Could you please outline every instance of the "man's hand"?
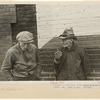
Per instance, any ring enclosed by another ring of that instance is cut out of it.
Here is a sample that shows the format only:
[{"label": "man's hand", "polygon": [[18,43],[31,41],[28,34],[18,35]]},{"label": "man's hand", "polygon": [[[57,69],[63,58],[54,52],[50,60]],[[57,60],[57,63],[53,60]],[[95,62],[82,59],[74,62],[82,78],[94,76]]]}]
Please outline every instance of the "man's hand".
[{"label": "man's hand", "polygon": [[57,49],[57,51],[55,53],[55,58],[56,60],[60,60],[61,56],[62,56],[62,52]]}]

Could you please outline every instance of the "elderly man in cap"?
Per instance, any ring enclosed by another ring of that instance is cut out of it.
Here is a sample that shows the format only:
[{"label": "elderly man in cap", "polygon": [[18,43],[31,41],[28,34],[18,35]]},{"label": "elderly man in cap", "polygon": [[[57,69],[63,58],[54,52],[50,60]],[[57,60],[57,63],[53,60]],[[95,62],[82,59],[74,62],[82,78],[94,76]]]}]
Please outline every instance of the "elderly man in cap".
[{"label": "elderly man in cap", "polygon": [[37,47],[33,44],[33,34],[27,31],[23,31],[19,33],[16,37],[16,38],[18,41],[18,43],[12,47],[7,51],[6,55],[1,67],[2,73],[3,71],[8,79],[7,80],[19,81],[34,80],[38,80],[39,78],[39,73],[40,75],[38,68],[39,70],[38,66],[39,68],[38,64],[39,60],[38,62],[38,51]]},{"label": "elderly man in cap", "polygon": [[64,33],[60,35],[59,38],[62,39],[63,43],[63,47],[59,50],[56,51],[58,52],[55,52],[54,64],[56,69],[56,79],[59,80],[86,80],[88,75],[89,75],[90,71],[90,66],[89,59],[86,52],[83,48],[76,45],[75,46],[74,40],[77,40],[77,37],[74,35],[73,30],[72,28],[68,29],[64,29],[66,30],[63,32]]}]

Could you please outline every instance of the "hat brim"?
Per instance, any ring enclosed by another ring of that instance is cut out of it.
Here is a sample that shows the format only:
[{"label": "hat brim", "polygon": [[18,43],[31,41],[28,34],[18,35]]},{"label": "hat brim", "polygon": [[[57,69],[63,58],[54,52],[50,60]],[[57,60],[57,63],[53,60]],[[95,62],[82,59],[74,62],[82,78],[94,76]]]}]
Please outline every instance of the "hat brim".
[{"label": "hat brim", "polygon": [[30,41],[18,41],[20,42],[27,43],[31,43],[35,41],[32,40],[28,40]]},{"label": "hat brim", "polygon": [[68,39],[72,39],[77,40],[77,37],[73,35],[65,36],[61,36],[63,35],[59,36],[59,38],[63,40]]}]

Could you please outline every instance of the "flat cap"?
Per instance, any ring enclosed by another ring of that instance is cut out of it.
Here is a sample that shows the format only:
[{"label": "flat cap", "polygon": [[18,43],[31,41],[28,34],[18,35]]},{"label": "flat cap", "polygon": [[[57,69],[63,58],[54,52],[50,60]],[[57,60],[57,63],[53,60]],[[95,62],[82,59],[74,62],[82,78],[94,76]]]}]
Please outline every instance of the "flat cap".
[{"label": "flat cap", "polygon": [[23,31],[19,33],[18,34],[16,37],[17,41],[22,42],[28,43],[33,42],[33,34],[27,31]]}]

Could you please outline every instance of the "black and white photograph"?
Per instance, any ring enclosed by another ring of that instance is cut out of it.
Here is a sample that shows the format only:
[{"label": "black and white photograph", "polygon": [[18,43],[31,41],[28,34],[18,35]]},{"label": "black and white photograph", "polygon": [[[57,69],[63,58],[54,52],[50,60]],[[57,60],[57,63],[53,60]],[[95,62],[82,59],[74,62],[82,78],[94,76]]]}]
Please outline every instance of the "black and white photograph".
[{"label": "black and white photograph", "polygon": [[70,2],[65,4],[64,3],[60,4],[61,3],[35,4],[1,4],[0,7],[0,28],[1,26],[0,33],[0,69],[1,67],[0,74],[0,81],[58,81],[56,80],[62,81],[75,80],[73,81],[82,80],[100,80],[100,28],[99,30],[100,22],[100,3],[99,1],[97,2],[73,2],[75,3]]},{"label": "black and white photograph", "polygon": [[56,2],[46,2],[18,3],[14,2],[10,3],[0,3],[0,94],[0,98],[24,98],[49,98],[58,99],[65,98],[63,99],[70,98],[95,98],[100,98],[100,66],[100,1],[86,1],[78,0],[80,1]]}]

